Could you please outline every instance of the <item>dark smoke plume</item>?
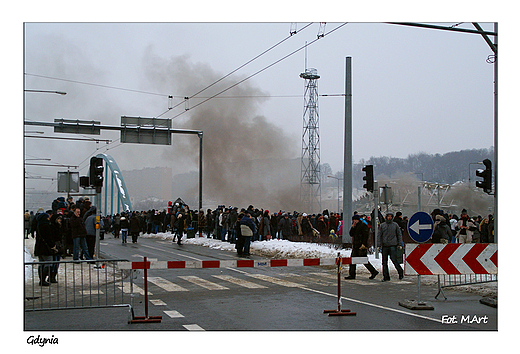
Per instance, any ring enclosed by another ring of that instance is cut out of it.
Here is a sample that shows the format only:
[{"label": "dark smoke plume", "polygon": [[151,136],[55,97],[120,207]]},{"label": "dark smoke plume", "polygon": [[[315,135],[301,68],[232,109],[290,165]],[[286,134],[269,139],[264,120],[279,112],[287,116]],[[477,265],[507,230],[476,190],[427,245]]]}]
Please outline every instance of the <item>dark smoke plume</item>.
[{"label": "dark smoke plume", "polygon": [[[258,114],[259,108],[266,98],[267,93],[256,87],[249,81],[245,81],[217,97],[172,120],[173,128],[195,129],[204,131],[203,157],[203,171],[204,199],[219,203],[241,207],[246,207],[251,204],[259,208],[269,208],[273,211],[280,209],[298,209],[300,164],[297,160],[298,142],[284,132],[282,127],[272,124],[263,116]],[[222,73],[216,73],[208,64],[192,63],[187,56],[174,57],[166,60],[148,52],[144,61],[145,75],[152,85],[162,92],[172,92],[192,95],[222,77]],[[198,165],[198,140],[175,138],[173,152],[165,153],[163,157],[172,161],[174,165],[187,163],[186,170],[195,170]],[[194,98],[164,116],[171,117],[234,84],[243,78],[234,76],[230,76]]]}]

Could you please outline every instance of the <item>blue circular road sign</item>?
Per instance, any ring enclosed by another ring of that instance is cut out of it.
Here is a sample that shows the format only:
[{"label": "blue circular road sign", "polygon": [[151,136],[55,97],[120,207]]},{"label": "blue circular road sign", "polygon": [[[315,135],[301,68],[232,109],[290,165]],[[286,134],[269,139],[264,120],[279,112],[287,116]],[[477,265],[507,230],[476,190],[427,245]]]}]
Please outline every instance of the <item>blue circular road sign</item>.
[{"label": "blue circular road sign", "polygon": [[408,231],[411,238],[415,241],[419,243],[423,243],[429,240],[432,236],[433,232],[434,224],[433,220],[429,214],[425,212],[417,212],[411,216],[408,223]]}]

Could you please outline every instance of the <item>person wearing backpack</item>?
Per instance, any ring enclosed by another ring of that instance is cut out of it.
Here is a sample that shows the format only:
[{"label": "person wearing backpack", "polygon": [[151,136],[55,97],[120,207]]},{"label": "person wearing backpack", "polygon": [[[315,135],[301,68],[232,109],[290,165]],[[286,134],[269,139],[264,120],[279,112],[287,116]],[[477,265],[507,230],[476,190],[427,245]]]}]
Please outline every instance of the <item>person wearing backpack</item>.
[{"label": "person wearing backpack", "polygon": [[256,231],[256,226],[253,220],[252,220],[248,211],[246,211],[240,222],[240,227],[241,235],[244,239],[243,256],[250,256],[250,247],[251,239]]},{"label": "person wearing backpack", "polygon": [[445,217],[439,214],[435,216],[436,220],[434,226],[434,231],[432,237],[432,243],[438,243],[447,244],[452,237],[451,227],[448,224]]}]

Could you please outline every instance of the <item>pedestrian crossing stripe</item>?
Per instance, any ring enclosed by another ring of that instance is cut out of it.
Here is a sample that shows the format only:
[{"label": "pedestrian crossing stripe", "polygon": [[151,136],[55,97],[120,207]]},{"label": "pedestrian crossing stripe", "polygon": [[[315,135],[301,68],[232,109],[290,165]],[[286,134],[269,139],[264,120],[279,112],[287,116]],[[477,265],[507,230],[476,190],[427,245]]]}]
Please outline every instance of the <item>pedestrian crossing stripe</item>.
[{"label": "pedestrian crossing stripe", "polygon": [[78,292],[83,295],[88,295],[92,294],[93,295],[104,294],[101,290],[95,289],[91,289],[93,290],[83,290]]},{"label": "pedestrian crossing stripe", "polygon": [[[122,290],[123,290],[124,293],[131,294],[132,292],[131,293],[130,283],[128,282],[123,282],[123,286]],[[142,289],[138,286],[134,284],[133,285],[133,293],[138,293],[138,294],[143,295],[144,295],[144,290]],[[148,295],[153,295],[153,293],[148,290]],[[120,286],[119,286],[118,287],[120,290],[121,288]]]},{"label": "pedestrian crossing stripe", "polygon": [[189,325],[183,325],[183,327],[190,331],[206,331],[203,328],[196,324],[191,324]]},{"label": "pedestrian crossing stripe", "polygon": [[[304,282],[309,280],[313,283],[325,286],[336,286],[337,275],[323,272],[310,272],[310,276],[290,273],[280,274],[281,278],[290,277],[296,277]],[[211,277],[243,287],[251,289],[263,289],[268,287],[243,279],[228,275],[218,274]],[[253,274],[245,272],[243,274],[253,278],[273,284],[288,287],[302,287],[306,285],[262,274]],[[148,281],[158,287],[168,292],[182,292],[191,290],[160,277],[148,277]],[[228,290],[229,288],[225,286],[206,280],[196,276],[179,276],[178,278],[209,290]],[[124,293],[130,293],[130,283],[125,281],[123,289]],[[134,284],[133,286],[134,292],[144,295],[143,289]],[[355,283],[362,285],[374,285],[375,283],[361,280]],[[149,296],[153,294],[149,290]],[[311,277],[316,275],[316,278]]]},{"label": "pedestrian crossing stripe", "polygon": [[148,277],[148,281],[169,292],[184,291],[188,291],[188,290],[178,285],[160,277]]},{"label": "pedestrian crossing stripe", "polygon": [[252,289],[255,288],[266,288],[265,286],[258,284],[250,282],[246,280],[241,279],[227,275],[213,275],[213,277],[226,281],[227,281],[240,286]]},{"label": "pedestrian crossing stripe", "polygon": [[226,287],[195,276],[179,276],[179,278],[183,279],[190,282],[200,286],[209,290],[226,290],[230,289]]},{"label": "pedestrian crossing stripe", "polygon": [[247,274],[248,276],[268,282],[279,285],[287,287],[303,287],[304,285],[296,283],[283,280],[269,276],[261,274]]},{"label": "pedestrian crossing stripe", "polygon": [[151,299],[150,301],[153,305],[158,306],[166,306],[167,304],[165,302],[160,299]]},{"label": "pedestrian crossing stripe", "polygon": [[179,313],[180,312],[173,310],[169,310],[171,311],[162,311],[171,318],[181,318],[185,316]]}]

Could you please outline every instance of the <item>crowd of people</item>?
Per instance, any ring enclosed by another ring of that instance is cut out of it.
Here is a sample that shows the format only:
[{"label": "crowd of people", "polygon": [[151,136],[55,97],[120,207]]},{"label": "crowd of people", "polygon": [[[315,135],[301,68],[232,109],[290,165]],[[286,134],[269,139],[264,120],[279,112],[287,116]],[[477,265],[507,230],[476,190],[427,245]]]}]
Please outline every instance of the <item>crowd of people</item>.
[{"label": "crowd of people", "polygon": [[[174,236],[173,241],[180,244],[185,233],[193,237],[197,232],[202,236],[236,244],[238,256],[249,256],[251,242],[278,239],[303,242],[341,242],[343,232],[343,219],[341,214],[325,210],[321,213],[310,215],[306,213],[281,211],[272,213],[267,210],[255,208],[252,204],[247,208],[220,206],[214,210],[191,210],[187,204],[169,202],[165,210],[130,211],[104,216],[100,220],[100,238],[103,239],[106,232],[126,243],[130,234],[133,243],[137,243],[140,234],[146,234],[171,232]],[[26,211],[24,217],[24,236],[36,238],[34,253],[40,262],[56,262],[65,257],[72,256],[74,260],[84,259],[91,260],[96,256],[96,208],[87,197],[77,199],[60,197],[53,201],[49,210],[39,209],[36,214]],[[389,213],[384,217],[378,209],[379,233],[379,243],[375,246],[372,229],[373,211],[370,215],[354,213],[352,223],[347,225],[352,241],[352,256],[366,256],[369,250],[380,246],[383,256],[383,281],[389,280],[387,260],[391,259],[401,278],[403,274],[397,258],[397,250],[406,243],[413,242],[408,236],[407,227],[408,218],[400,213]],[[454,214],[447,214],[438,208],[430,214],[435,222],[433,237],[427,242],[440,243],[494,243],[494,219],[492,215],[484,218],[480,216],[469,217],[466,209],[462,210],[460,217]],[[41,286],[47,286],[55,281],[59,262],[49,266],[41,266],[38,270]],[[379,273],[369,263],[365,265],[373,278]],[[351,265],[348,279],[355,279],[355,265]]]}]

